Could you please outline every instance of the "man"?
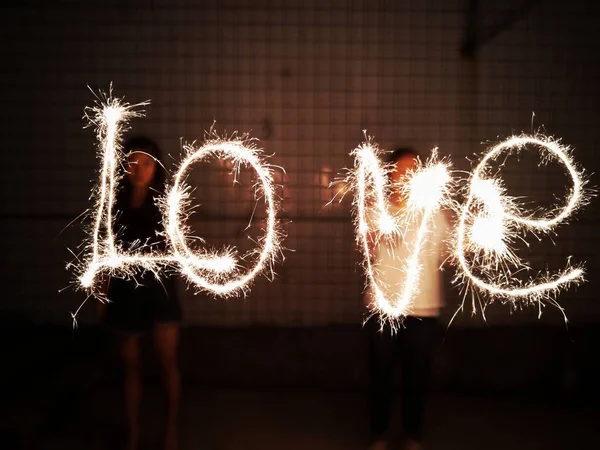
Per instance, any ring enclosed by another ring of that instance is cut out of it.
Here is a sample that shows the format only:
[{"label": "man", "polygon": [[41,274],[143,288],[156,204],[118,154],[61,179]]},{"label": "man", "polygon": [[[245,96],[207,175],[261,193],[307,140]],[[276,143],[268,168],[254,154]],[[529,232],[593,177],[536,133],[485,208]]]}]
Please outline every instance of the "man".
[{"label": "man", "polygon": [[[401,353],[402,373],[402,420],[407,450],[421,449],[423,421],[431,363],[438,337],[438,319],[443,302],[441,273],[440,268],[445,241],[449,228],[448,222],[443,212],[439,210],[431,219],[424,245],[419,254],[420,276],[415,294],[407,315],[397,331],[392,332],[389,325],[382,327],[375,315],[365,325],[368,341],[369,391],[368,406],[372,443],[371,450],[384,450],[388,447],[386,437],[389,425],[394,383],[393,372],[397,355]],[[401,291],[404,281],[403,263],[410,257],[421,221],[417,216],[396,240],[390,241],[383,239],[376,244],[372,241],[372,253],[378,276],[387,298],[393,298]],[[417,155],[413,149],[402,148],[392,152],[391,161],[396,167],[391,174],[392,182],[399,183],[410,170],[416,169]],[[403,214],[405,199],[397,188],[388,201],[390,212],[394,215]],[[374,301],[373,294],[368,290],[364,298],[368,304]]]}]

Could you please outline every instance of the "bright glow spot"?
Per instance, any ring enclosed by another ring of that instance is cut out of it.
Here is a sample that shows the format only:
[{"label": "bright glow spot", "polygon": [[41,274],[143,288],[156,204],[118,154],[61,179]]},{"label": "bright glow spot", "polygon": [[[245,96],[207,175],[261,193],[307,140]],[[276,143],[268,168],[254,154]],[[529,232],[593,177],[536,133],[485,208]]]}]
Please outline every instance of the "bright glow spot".
[{"label": "bright glow spot", "polygon": [[415,210],[437,210],[444,195],[447,185],[450,181],[450,177],[446,165],[442,164],[436,164],[415,172],[408,182],[408,208]]}]

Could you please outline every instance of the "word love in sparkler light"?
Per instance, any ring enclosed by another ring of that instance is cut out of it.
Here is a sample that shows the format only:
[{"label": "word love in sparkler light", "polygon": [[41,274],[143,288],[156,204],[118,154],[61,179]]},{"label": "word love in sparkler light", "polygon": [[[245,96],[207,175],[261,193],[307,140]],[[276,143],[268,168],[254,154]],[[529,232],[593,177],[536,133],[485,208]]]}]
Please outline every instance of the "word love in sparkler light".
[{"label": "word love in sparkler light", "polygon": [[[96,126],[102,164],[99,183],[96,193],[96,215],[92,232],[91,254],[79,279],[82,286],[92,290],[100,272],[123,277],[134,275],[140,269],[153,271],[156,275],[167,266],[176,266],[193,283],[199,288],[220,296],[234,295],[246,291],[255,277],[274,262],[280,248],[280,237],[277,218],[278,202],[274,191],[273,170],[261,159],[261,152],[248,139],[240,138],[223,140],[213,135],[201,146],[188,145],[184,147],[187,154],[174,176],[174,181],[165,198],[160,200],[168,252],[164,253],[150,253],[142,246],[136,249],[122,249],[116,244],[113,211],[117,184],[121,175],[117,170],[123,163],[123,153],[119,147],[121,135],[130,118],[141,115],[135,108],[144,104],[130,105],[110,96],[103,101],[98,101],[96,107],[89,108],[87,116],[91,124]],[[264,198],[267,213],[265,231],[259,242],[261,248],[237,258],[235,250],[227,249],[219,253],[205,251],[193,252],[187,244],[188,238],[185,225],[186,210],[189,205],[191,188],[184,183],[193,163],[205,161],[214,156],[231,160],[233,164],[233,172],[237,174],[242,166],[250,167],[257,173],[256,198]],[[252,268],[244,271],[238,262],[251,256],[256,260]]]},{"label": "word love in sparkler light", "polygon": [[[584,190],[583,172],[577,168],[569,153],[569,149],[546,137],[534,136],[515,136],[493,147],[479,163],[467,183],[467,200],[462,206],[453,201],[450,194],[454,183],[450,175],[448,163],[437,161],[436,152],[425,164],[419,163],[417,169],[408,173],[399,185],[392,185],[388,180],[389,171],[395,169],[380,164],[381,151],[369,140],[353,151],[355,165],[345,180],[350,189],[355,191],[354,208],[357,241],[363,254],[367,283],[372,295],[371,309],[385,319],[396,320],[408,314],[421,276],[421,265],[419,258],[432,227],[434,215],[444,208],[454,209],[459,219],[450,243],[453,252],[451,260],[458,268],[455,280],[472,292],[474,308],[476,294],[484,294],[490,302],[497,298],[517,306],[517,302],[537,304],[541,308],[545,299],[562,309],[552,297],[558,290],[583,279],[583,269],[569,266],[556,275],[540,275],[524,283],[513,274],[528,267],[509,247],[516,237],[529,231],[550,232],[588,201],[589,196]],[[572,180],[573,185],[565,205],[538,219],[521,212],[515,200],[506,195],[501,180],[492,177],[487,166],[502,153],[516,152],[534,146],[564,165]],[[397,238],[409,223],[419,224],[415,242],[407,242],[411,255],[406,261],[399,261],[398,273],[403,279],[398,292],[386,295],[386,288],[378,274],[378,267],[373,262],[372,248],[380,242]],[[389,194],[398,190],[405,206],[401,214],[392,215],[387,200]]]},{"label": "word love in sparkler light", "polygon": [[[526,232],[551,232],[590,199],[582,172],[574,163],[567,148],[544,136],[515,136],[491,148],[478,165],[466,184],[466,202],[460,206],[451,196],[456,184],[450,173],[449,163],[437,160],[437,153],[408,174],[396,186],[389,182],[388,173],[392,168],[380,164],[381,151],[369,139],[352,152],[356,162],[345,181],[350,190],[355,190],[354,207],[357,240],[363,253],[367,282],[373,294],[371,309],[392,322],[408,314],[418,290],[422,267],[420,259],[432,234],[436,215],[443,209],[453,209],[459,218],[450,243],[453,250],[451,260],[457,267],[456,281],[473,294],[473,306],[477,294],[484,294],[491,301],[498,298],[513,305],[535,303],[541,307],[546,300],[561,308],[552,297],[557,291],[583,279],[583,268],[568,266],[556,275],[542,275],[524,282],[514,275],[528,267],[509,246],[515,239]],[[119,142],[130,118],[141,115],[134,108],[148,103],[130,105],[110,97],[88,110],[87,118],[96,126],[102,165],[99,184],[95,193],[96,213],[90,241],[91,253],[80,273],[79,284],[95,294],[94,286],[99,274],[133,276],[139,270],[150,270],[157,276],[166,267],[177,267],[186,278],[200,289],[223,297],[246,291],[257,275],[272,265],[280,250],[281,235],[277,227],[278,202],[274,192],[272,168],[262,160],[260,151],[245,137],[223,140],[212,134],[202,146],[185,145],[186,156],[175,174],[173,183],[159,203],[163,214],[164,234],[167,245],[166,253],[149,252],[147,245],[123,250],[115,240],[113,210],[123,157]],[[185,225],[191,190],[185,181],[193,163],[208,160],[212,156],[232,160],[236,175],[242,166],[251,167],[257,175],[256,196],[264,198],[267,214],[265,232],[259,241],[260,248],[240,257],[231,248],[219,252],[191,251]],[[501,180],[492,176],[488,167],[500,154],[515,152],[532,147],[540,149],[546,156],[562,163],[571,177],[573,184],[565,205],[539,218],[522,213],[515,199],[507,196]],[[406,242],[410,256],[401,262],[398,272],[403,279],[399,289],[390,296],[379,275],[377,265],[372,262],[372,248],[381,242],[404,238],[403,232],[418,223],[414,242]],[[392,192],[399,193],[403,207],[401,213],[391,214],[387,199]],[[256,260],[252,268],[244,270],[239,262],[250,256]]]}]

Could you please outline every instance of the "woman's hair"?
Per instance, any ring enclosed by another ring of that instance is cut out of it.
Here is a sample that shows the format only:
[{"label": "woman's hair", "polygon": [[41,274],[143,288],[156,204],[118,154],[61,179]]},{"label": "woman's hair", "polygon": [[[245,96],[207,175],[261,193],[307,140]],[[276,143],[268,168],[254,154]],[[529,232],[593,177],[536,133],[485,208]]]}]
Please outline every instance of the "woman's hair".
[{"label": "woman's hair", "polygon": [[126,142],[123,148],[125,155],[129,155],[134,150],[142,151],[152,157],[156,163],[156,168],[153,179],[151,183],[151,188],[160,192],[164,189],[165,175],[165,171],[162,165],[162,151],[156,142],[144,136],[134,136]]},{"label": "woman's hair", "polygon": [[[154,203],[154,199],[164,191],[166,177],[165,170],[162,165],[162,151],[156,142],[144,136],[135,136],[128,139],[123,147],[123,151],[126,157],[134,150],[144,152],[153,158],[156,163],[156,168],[153,179],[150,184],[149,188],[149,192],[144,203]],[[120,185],[118,189],[118,197],[117,202],[123,207],[128,204],[132,187],[128,177],[125,176],[120,179]]]}]

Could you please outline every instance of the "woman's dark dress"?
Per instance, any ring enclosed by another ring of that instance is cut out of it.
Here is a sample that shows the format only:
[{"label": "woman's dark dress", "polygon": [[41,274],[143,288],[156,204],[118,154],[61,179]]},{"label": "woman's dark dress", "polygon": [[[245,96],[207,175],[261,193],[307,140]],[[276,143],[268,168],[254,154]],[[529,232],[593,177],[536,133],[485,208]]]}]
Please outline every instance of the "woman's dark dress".
[{"label": "woman's dark dress", "polygon": [[[111,278],[108,293],[109,302],[106,309],[105,323],[108,327],[118,332],[133,333],[149,332],[156,323],[181,322],[182,312],[176,294],[174,276],[161,272],[159,280],[152,272],[146,271],[136,273],[135,279],[126,280],[119,278]],[[166,247],[163,237],[157,236],[156,232],[162,228],[160,211],[154,202],[153,195],[149,194],[141,208],[130,208],[128,200],[128,194],[124,192],[117,198],[116,207],[117,213],[115,230],[118,230],[119,242],[123,249],[128,249],[133,242],[153,244],[150,249],[157,251],[164,251]]]}]

